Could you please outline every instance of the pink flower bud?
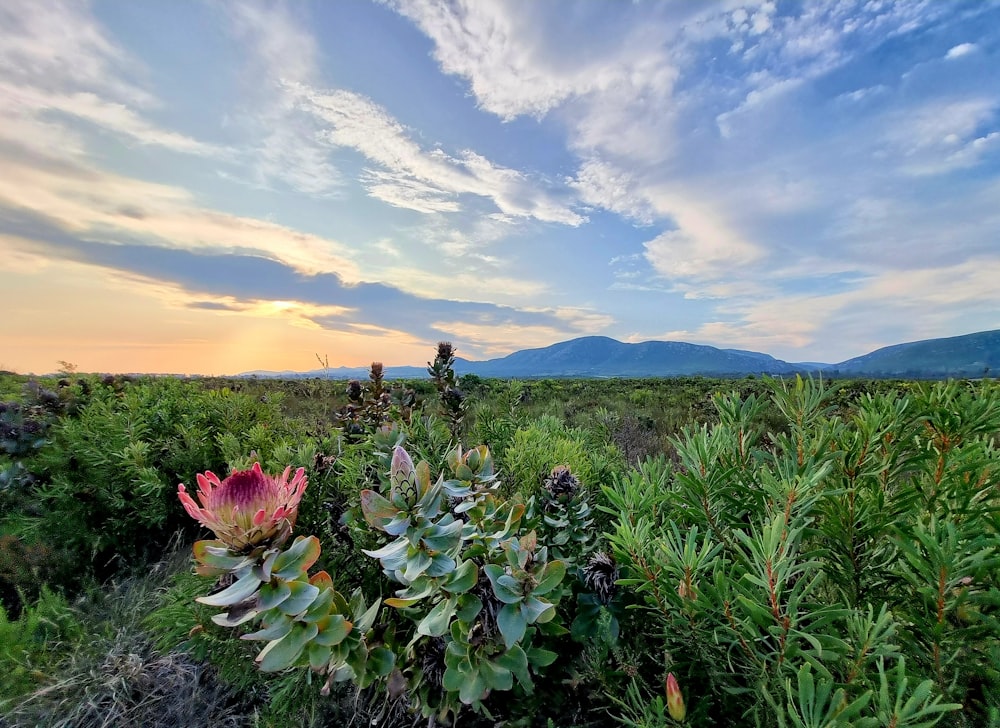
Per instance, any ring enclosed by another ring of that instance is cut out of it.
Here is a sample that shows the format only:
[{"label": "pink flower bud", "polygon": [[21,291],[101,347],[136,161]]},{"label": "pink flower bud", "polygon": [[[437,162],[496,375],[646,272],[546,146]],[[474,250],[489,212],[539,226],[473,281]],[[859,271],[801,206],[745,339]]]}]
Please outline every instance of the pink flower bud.
[{"label": "pink flower bud", "polygon": [[391,488],[393,493],[400,493],[408,500],[416,494],[417,474],[412,459],[404,448],[396,446],[393,452],[390,471]]},{"label": "pink flower bud", "polygon": [[668,711],[671,717],[677,721],[684,721],[686,714],[686,709],[680,689],[676,679],[672,673],[668,673],[666,681],[666,691]]}]

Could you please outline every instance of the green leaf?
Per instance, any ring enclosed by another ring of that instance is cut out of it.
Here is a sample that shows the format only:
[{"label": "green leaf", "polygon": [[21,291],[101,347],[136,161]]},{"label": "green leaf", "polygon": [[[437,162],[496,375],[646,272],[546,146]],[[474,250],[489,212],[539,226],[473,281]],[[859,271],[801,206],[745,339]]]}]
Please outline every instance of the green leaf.
[{"label": "green leaf", "polygon": [[252,633],[245,634],[240,637],[242,640],[263,641],[271,641],[280,639],[290,632],[294,622],[281,614],[272,624]]},{"label": "green leaf", "polygon": [[332,651],[330,647],[318,644],[314,641],[309,644],[308,653],[309,664],[312,669],[316,671],[320,671],[329,664]]},{"label": "green leaf", "polygon": [[366,633],[373,625],[378,613],[381,603],[381,599],[377,599],[370,605],[366,609],[360,589],[357,589],[352,596],[352,604],[355,608],[353,611],[357,629],[362,634]]},{"label": "green leaf", "polygon": [[381,559],[397,555],[406,549],[408,545],[407,539],[398,538],[376,550],[363,549],[362,552],[371,557],[381,560]]},{"label": "green leaf", "polygon": [[274,549],[266,556],[262,562],[254,565],[253,570],[256,576],[263,582],[270,582],[274,564],[281,551]]},{"label": "green leaf", "polygon": [[432,556],[431,563],[426,570],[426,575],[430,577],[437,578],[450,574],[454,571],[457,562],[451,557],[443,553],[437,553]]},{"label": "green leaf", "polygon": [[245,603],[235,605],[228,613],[213,615],[211,619],[217,625],[230,628],[238,626],[245,623],[258,616],[262,611],[256,601],[252,598]]},{"label": "green leaf", "polygon": [[385,677],[392,671],[395,664],[396,658],[395,653],[391,650],[383,646],[377,646],[370,651],[369,656],[368,665],[376,675]]},{"label": "green leaf", "polygon": [[286,600],[292,593],[287,581],[278,581],[272,585],[269,583],[264,584],[260,590],[260,606],[262,610],[268,610],[276,607]]},{"label": "green leaf", "polygon": [[352,629],[352,623],[346,619],[343,615],[335,614],[329,617],[328,621],[322,620],[316,623],[317,627],[317,634],[315,635],[314,642],[321,645],[331,647],[339,644],[345,639]]},{"label": "green leaf", "polygon": [[460,520],[455,520],[450,523],[437,525],[428,530],[422,537],[423,542],[428,550],[449,553],[456,549],[461,542],[462,531],[465,524]]},{"label": "green leaf", "polygon": [[213,576],[231,572],[254,563],[255,559],[245,555],[234,554],[219,540],[202,540],[196,542],[193,547],[193,556],[200,565],[198,573],[208,576]]},{"label": "green leaf", "polygon": [[487,564],[484,568],[493,588],[494,593],[498,599],[506,604],[513,604],[522,600],[521,588],[519,583],[513,577],[506,573],[505,569],[501,566],[494,564]]},{"label": "green leaf", "polygon": [[331,587],[321,591],[308,607],[305,613],[301,617],[302,621],[315,622],[329,615],[333,606],[334,596],[334,591]]},{"label": "green leaf", "polygon": [[319,540],[314,536],[297,538],[291,547],[279,555],[274,563],[272,575],[276,578],[290,580],[306,572],[316,561],[320,557],[321,549]]},{"label": "green leaf", "polygon": [[523,638],[527,626],[527,622],[522,612],[519,604],[507,604],[497,613],[497,620],[498,626],[504,638],[506,648],[509,649]]},{"label": "green leaf", "polygon": [[537,647],[532,647],[526,651],[527,660],[535,667],[545,667],[553,663],[557,659],[558,654],[554,652]]},{"label": "green leaf", "polygon": [[426,551],[419,550],[407,559],[406,566],[403,576],[406,581],[412,582],[426,571],[432,562],[432,558]]},{"label": "green leaf", "polygon": [[532,682],[528,668],[528,661],[525,651],[518,645],[514,645],[505,652],[499,655],[495,658],[495,662],[500,666],[512,672],[518,679],[522,686],[529,692],[531,691]]},{"label": "green leaf", "polygon": [[485,696],[488,688],[477,670],[472,676],[465,676],[459,689],[459,699],[464,703],[470,705],[475,702],[482,700]]},{"label": "green leaf", "polygon": [[290,616],[298,615],[304,611],[312,604],[314,599],[319,595],[320,590],[315,586],[307,582],[299,581],[293,581],[288,583],[290,591],[290,596],[279,605],[280,611]]},{"label": "green leaf", "polygon": [[473,561],[469,560],[464,562],[454,570],[449,578],[445,583],[442,588],[452,594],[458,594],[468,592],[478,581],[478,569],[476,565]]},{"label": "green leaf", "polygon": [[548,563],[544,568],[542,575],[538,583],[532,590],[533,594],[541,596],[551,591],[560,584],[566,573],[566,566],[563,561],[557,560]]},{"label": "green leaf", "polygon": [[436,605],[421,621],[417,627],[417,632],[423,635],[435,637],[442,636],[447,632],[449,624],[456,611],[457,597],[451,597]]},{"label": "green leaf", "polygon": [[373,490],[361,490],[360,497],[361,507],[364,518],[371,525],[376,528],[382,528],[383,524],[382,521],[387,521],[395,518],[401,511],[388,500]]},{"label": "green leaf", "polygon": [[470,593],[465,593],[458,597],[458,609],[456,613],[456,618],[466,624],[471,624],[482,609],[483,605],[482,601],[477,595]]},{"label": "green leaf", "polygon": [[222,591],[212,595],[196,598],[197,602],[211,606],[230,606],[246,600],[256,592],[261,582],[251,571]]},{"label": "green leaf", "polygon": [[489,660],[485,659],[479,663],[479,673],[484,682],[489,689],[494,690],[506,691],[512,689],[513,685],[513,676],[510,670]]},{"label": "green leaf", "polygon": [[452,692],[456,692],[461,689],[462,684],[465,679],[465,675],[461,672],[454,668],[448,667],[445,671],[442,680],[442,687],[447,691]]},{"label": "green leaf", "polygon": [[[529,596],[521,605],[522,612],[528,624],[543,620],[543,616],[554,616],[554,605],[548,602],[537,599],[533,596]],[[547,610],[553,610],[553,615],[546,615]]]},{"label": "green leaf", "polygon": [[318,630],[316,624],[308,624],[296,623],[285,637],[271,642],[263,649],[256,659],[262,672],[275,672],[292,667],[302,653],[304,648],[316,635]]}]

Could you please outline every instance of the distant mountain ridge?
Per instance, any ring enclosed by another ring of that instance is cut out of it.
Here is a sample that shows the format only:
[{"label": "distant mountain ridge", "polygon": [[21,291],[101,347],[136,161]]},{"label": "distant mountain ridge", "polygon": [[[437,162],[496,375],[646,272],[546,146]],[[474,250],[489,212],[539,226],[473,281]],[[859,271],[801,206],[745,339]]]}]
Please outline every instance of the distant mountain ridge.
[{"label": "distant mountain ridge", "polygon": [[975,378],[1000,375],[1000,329],[959,336],[925,340],[888,346],[825,368],[823,371],[835,376],[899,378]]},{"label": "distant mountain ridge", "polygon": [[[765,374],[778,376],[799,373],[821,373],[825,376],[929,378],[996,376],[1000,371],[1000,329],[965,335],[906,343],[882,348],[865,355],[836,364],[786,362],[764,353],[670,341],[651,341],[627,344],[605,336],[582,337],[540,348],[521,350],[501,358],[479,361],[456,358],[455,372],[493,378],[624,377],[664,377],[697,375],[727,377]],[[367,378],[369,369],[363,367],[341,367],[303,372],[247,372],[239,376],[281,377],[286,378],[325,377],[338,379]],[[413,379],[428,376],[424,366],[385,367],[386,377]]]}]

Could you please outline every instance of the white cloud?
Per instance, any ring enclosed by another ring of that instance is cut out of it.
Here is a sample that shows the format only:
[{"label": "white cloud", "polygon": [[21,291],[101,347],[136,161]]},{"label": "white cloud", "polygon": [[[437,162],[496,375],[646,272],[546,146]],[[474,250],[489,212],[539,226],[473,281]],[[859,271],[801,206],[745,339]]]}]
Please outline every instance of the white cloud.
[{"label": "white cloud", "polygon": [[963,43],[950,48],[947,52],[945,56],[946,59],[955,59],[969,54],[973,52],[977,49],[977,45],[973,43]]},{"label": "white cloud", "polygon": [[456,340],[460,350],[465,350],[475,356],[487,358],[501,357],[521,349],[545,347],[557,341],[578,336],[598,333],[614,323],[614,318],[591,310],[576,308],[557,308],[553,309],[524,309],[528,311],[551,314],[563,322],[564,326],[540,325],[526,325],[509,322],[495,323],[488,321],[437,321],[432,326]]},{"label": "white cloud", "polygon": [[477,0],[473,2],[446,3],[435,0],[402,0],[390,3],[435,42],[435,56],[444,71],[467,79],[480,107],[507,121],[522,115],[541,117],[564,105],[573,108],[571,144],[580,151],[599,150],[631,159],[662,158],[660,147],[668,138],[671,120],[670,96],[678,75],[668,43],[677,33],[670,21],[697,11],[679,6],[671,7],[668,19],[657,19],[620,5],[614,19],[602,21],[598,34],[586,21],[587,9],[579,7],[570,14],[554,5]]},{"label": "white cloud", "polygon": [[887,145],[887,151],[898,159],[902,172],[915,175],[933,175],[973,166],[996,147],[998,131],[980,132],[983,128],[996,118],[1000,109],[1000,95],[994,97],[982,96],[963,98],[934,99],[915,108],[888,114],[883,123],[886,129],[883,137]]},{"label": "white cloud", "polygon": [[491,199],[503,214],[575,226],[585,219],[571,209],[570,200],[563,200],[525,173],[498,165],[469,149],[452,156],[440,149],[424,149],[414,140],[408,129],[387,110],[364,95],[343,89],[325,89],[319,69],[316,39],[286,7],[242,4],[230,7],[237,32],[247,41],[255,60],[251,70],[266,80],[257,114],[257,127],[269,129],[257,169],[262,179],[277,178],[309,194],[333,193],[345,182],[329,158],[335,149],[350,149],[360,153],[372,167],[366,169],[361,180],[370,195],[391,205],[423,213],[458,212],[462,207],[461,195],[470,194]]},{"label": "white cloud", "polygon": [[469,194],[491,199],[502,214],[576,226],[586,220],[520,171],[500,166],[471,150],[464,150],[454,157],[439,149],[425,150],[413,140],[408,130],[383,108],[362,95],[345,90],[319,91],[301,84],[287,84],[288,91],[296,98],[298,107],[320,120],[324,124],[323,140],[333,146],[354,149],[378,167],[367,171],[366,182],[369,193],[387,203],[426,213],[459,210],[459,196]]},{"label": "white cloud", "polygon": [[100,129],[146,145],[159,146],[173,151],[206,156],[223,157],[229,154],[227,150],[160,127],[142,115],[160,104],[134,77],[143,73],[143,65],[113,42],[80,2],[53,2],[39,3],[22,0],[11,0],[0,5],[0,77],[0,135],[19,147],[57,159],[73,156],[83,158],[86,147],[80,134],[67,123],[72,120],[86,121]]},{"label": "white cloud", "polygon": [[280,261],[304,273],[335,272],[348,283],[360,281],[360,274],[347,249],[338,242],[262,220],[228,214],[200,207],[187,190],[167,185],[157,184],[81,166],[64,165],[56,169],[49,169],[7,158],[0,180],[0,202],[9,207],[25,209],[54,220],[74,234],[90,237],[96,229],[105,232],[96,236],[113,238],[124,235],[136,242],[150,241],[154,244],[201,252],[255,254]]},{"label": "white cloud", "polygon": [[[52,119],[54,114],[68,115],[93,124],[101,129],[125,136],[144,145],[160,146],[174,151],[205,156],[224,157],[232,155],[227,150],[157,126],[151,123],[125,104],[103,99],[96,94],[88,92],[52,93],[31,86],[16,86],[0,82],[0,98],[5,99],[6,115],[45,124],[44,119]],[[25,139],[30,144],[30,135]],[[49,121],[50,126],[58,126]]]}]

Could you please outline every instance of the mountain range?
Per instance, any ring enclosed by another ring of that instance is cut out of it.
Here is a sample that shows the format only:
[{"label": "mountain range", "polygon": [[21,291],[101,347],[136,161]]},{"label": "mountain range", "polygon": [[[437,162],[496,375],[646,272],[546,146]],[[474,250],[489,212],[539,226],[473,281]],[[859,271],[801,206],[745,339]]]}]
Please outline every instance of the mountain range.
[{"label": "mountain range", "polygon": [[[697,375],[723,377],[754,375],[788,375],[798,373],[818,373],[831,377],[916,378],[976,378],[1000,374],[1000,329],[959,336],[919,341],[889,346],[836,364],[787,362],[763,353],[669,341],[625,343],[603,336],[582,337],[540,348],[521,350],[501,358],[479,361],[457,358],[454,369],[458,375],[470,374],[492,378],[621,377],[664,377]],[[295,378],[322,377],[341,379],[367,378],[368,368],[339,367],[302,372],[248,372],[240,376]],[[428,376],[423,366],[385,367],[387,378],[419,378]]]}]

